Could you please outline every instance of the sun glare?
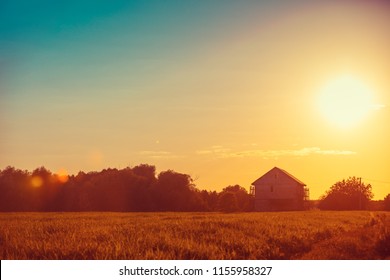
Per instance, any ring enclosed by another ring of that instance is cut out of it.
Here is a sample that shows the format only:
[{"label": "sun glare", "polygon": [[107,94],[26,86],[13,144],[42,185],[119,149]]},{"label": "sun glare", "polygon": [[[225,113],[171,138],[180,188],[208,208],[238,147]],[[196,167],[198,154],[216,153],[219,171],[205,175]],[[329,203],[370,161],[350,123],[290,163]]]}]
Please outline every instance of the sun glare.
[{"label": "sun glare", "polygon": [[325,85],[320,92],[318,101],[320,113],[331,123],[340,127],[345,128],[358,125],[358,123],[364,119],[373,107],[372,102],[372,91],[361,81],[351,76],[342,76],[333,80],[332,80]]},{"label": "sun glare", "polygon": [[68,180],[69,179],[67,171],[64,169],[60,169],[57,174],[57,178],[59,182],[64,183],[66,183]]},{"label": "sun glare", "polygon": [[39,176],[33,176],[31,179],[31,185],[36,188],[38,188],[42,186],[43,182],[42,178]]}]

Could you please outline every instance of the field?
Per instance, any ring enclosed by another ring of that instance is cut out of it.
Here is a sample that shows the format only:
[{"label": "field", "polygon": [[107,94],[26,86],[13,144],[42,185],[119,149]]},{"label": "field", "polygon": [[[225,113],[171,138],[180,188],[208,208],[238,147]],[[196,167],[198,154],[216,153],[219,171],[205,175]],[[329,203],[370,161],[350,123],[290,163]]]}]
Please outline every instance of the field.
[{"label": "field", "polygon": [[357,211],[353,212],[331,212],[310,211],[304,212],[248,213],[223,214],[219,213],[0,213],[0,259],[386,259],[390,258],[390,213]]}]

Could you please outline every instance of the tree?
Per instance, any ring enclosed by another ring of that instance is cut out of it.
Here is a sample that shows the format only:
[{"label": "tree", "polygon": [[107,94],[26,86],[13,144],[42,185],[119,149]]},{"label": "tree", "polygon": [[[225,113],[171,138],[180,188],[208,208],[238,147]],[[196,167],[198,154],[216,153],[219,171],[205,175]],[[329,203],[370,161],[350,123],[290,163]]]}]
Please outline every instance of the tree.
[{"label": "tree", "polygon": [[219,194],[218,203],[218,209],[223,212],[235,212],[239,210],[238,206],[236,193],[229,191],[223,191]]},{"label": "tree", "polygon": [[219,196],[217,192],[215,191],[211,191],[203,190],[198,193],[198,194],[202,202],[202,207],[201,211],[218,211],[218,200]]},{"label": "tree", "polygon": [[320,198],[319,208],[325,210],[359,210],[366,209],[369,201],[373,198],[372,188],[370,184],[366,184],[361,182],[361,178],[354,177],[350,177],[346,180],[344,179],[335,183],[325,194],[325,195]]},{"label": "tree", "polygon": [[385,210],[390,211],[390,194],[388,194],[384,199],[384,208]]},{"label": "tree", "polygon": [[155,175],[156,170],[155,166],[146,164],[140,164],[140,165],[133,167],[132,170],[134,173],[136,175],[144,179],[148,185],[155,183],[156,179],[156,173]]},{"label": "tree", "polygon": [[237,211],[249,211],[253,210],[253,205],[254,205],[252,196],[247,192],[247,190],[239,185],[231,185],[223,189],[221,194],[224,193],[230,192],[234,194],[235,196],[236,201],[237,205]]},{"label": "tree", "polygon": [[164,172],[159,173],[156,184],[153,191],[155,206],[157,211],[191,211],[193,200],[193,195],[195,190],[195,186],[192,179],[189,175],[176,172],[172,170],[162,171]]},{"label": "tree", "polygon": [[4,170],[0,170],[0,211],[29,211],[31,203],[30,200],[28,182],[29,184],[29,174],[27,171],[23,171],[19,169],[15,169],[14,167],[8,166]]}]

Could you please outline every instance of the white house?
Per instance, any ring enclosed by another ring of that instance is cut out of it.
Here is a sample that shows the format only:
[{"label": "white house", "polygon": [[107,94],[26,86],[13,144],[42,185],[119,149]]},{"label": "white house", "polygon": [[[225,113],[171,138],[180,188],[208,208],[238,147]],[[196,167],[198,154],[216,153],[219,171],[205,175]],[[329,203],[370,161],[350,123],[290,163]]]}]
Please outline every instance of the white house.
[{"label": "white house", "polygon": [[252,183],[251,190],[251,194],[254,195],[255,207],[255,211],[277,211],[300,210],[304,210],[304,203],[307,199],[308,201],[309,191],[305,186],[307,185],[284,170],[277,167],[275,167],[269,171]]}]

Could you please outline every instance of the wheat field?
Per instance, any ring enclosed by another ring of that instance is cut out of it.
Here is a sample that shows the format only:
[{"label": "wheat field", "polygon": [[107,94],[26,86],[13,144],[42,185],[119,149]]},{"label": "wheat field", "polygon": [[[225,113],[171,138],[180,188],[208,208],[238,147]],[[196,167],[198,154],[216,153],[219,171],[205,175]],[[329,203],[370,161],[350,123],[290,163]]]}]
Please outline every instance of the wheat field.
[{"label": "wheat field", "polygon": [[357,211],[353,212],[335,212],[310,211],[306,212],[242,213],[227,214],[217,213],[105,213],[101,212],[91,213],[0,213],[0,259],[160,259],[308,259],[385,259],[390,257],[390,213]]}]

